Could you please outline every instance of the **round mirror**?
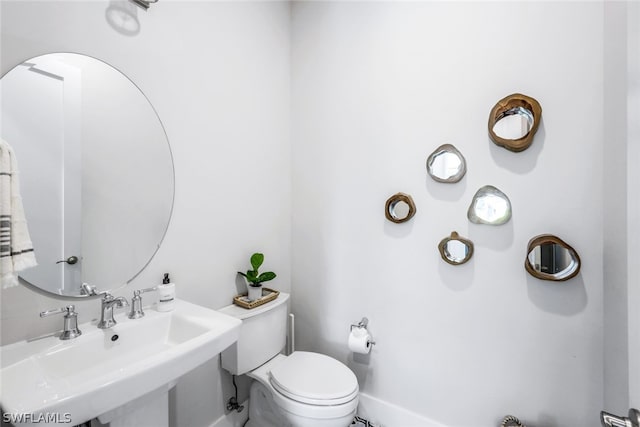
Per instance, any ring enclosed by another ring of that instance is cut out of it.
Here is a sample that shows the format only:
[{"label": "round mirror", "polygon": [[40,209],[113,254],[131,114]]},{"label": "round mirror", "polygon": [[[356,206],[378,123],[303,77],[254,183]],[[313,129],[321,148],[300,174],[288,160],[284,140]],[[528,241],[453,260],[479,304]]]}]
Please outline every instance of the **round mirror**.
[{"label": "round mirror", "polygon": [[576,276],[579,272],[581,264],[580,259],[576,251],[568,244],[556,236],[546,234],[537,236],[530,240],[527,249],[527,257],[525,261],[525,269],[533,276],[541,280],[560,281],[564,281]]},{"label": "round mirror", "polygon": [[500,225],[504,224],[510,220],[512,213],[510,200],[504,193],[495,187],[488,185],[479,189],[474,196],[467,212],[467,216],[470,221],[477,224]]},{"label": "round mirror", "polygon": [[80,285],[87,281],[101,291],[124,285],[140,273],[157,251],[168,227],[173,205],[174,177],[172,156],[165,131],[153,107],[143,93],[125,75],[102,61],[79,54],[57,53],[32,58],[10,70],[0,81],[2,138],[13,147],[20,168],[21,190],[27,222],[39,266],[21,272],[21,279],[47,292],[65,296],[81,296]]},{"label": "round mirror", "polygon": [[500,114],[493,128],[493,132],[501,138],[513,140],[522,138],[530,132],[534,122],[532,112],[522,107],[515,107]]},{"label": "round mirror", "polygon": [[443,260],[452,265],[458,265],[466,263],[472,257],[474,248],[473,244],[470,240],[460,237],[457,232],[453,231],[449,237],[447,237],[440,241],[438,248],[441,256]]},{"label": "round mirror", "polygon": [[491,111],[488,125],[490,137],[494,143],[511,151],[518,152],[527,149],[531,144],[538,127],[541,119],[542,111],[540,104],[534,99],[525,95],[519,94],[512,94],[502,99],[495,105]]},{"label": "round mirror", "polygon": [[428,174],[436,181],[446,183],[454,183],[460,181],[466,172],[466,161],[460,152],[452,144],[444,144],[437,148],[428,158],[426,164]]},{"label": "round mirror", "polygon": [[387,219],[395,223],[402,223],[411,219],[416,214],[416,207],[411,196],[403,193],[397,193],[388,199],[385,206],[385,215]]}]

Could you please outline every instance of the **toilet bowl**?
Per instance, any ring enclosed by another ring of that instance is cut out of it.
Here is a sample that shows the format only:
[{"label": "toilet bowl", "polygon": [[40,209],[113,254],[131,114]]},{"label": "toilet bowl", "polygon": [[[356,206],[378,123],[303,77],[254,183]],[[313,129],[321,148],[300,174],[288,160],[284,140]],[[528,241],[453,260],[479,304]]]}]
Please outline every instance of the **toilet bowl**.
[{"label": "toilet bowl", "polygon": [[286,339],[286,327],[288,294],[281,293],[276,300],[256,309],[253,313],[235,306],[224,307],[221,311],[239,318],[243,321],[238,342],[223,352],[221,356],[222,367],[234,375],[245,374],[254,380],[251,386],[249,402],[249,421],[246,427],[348,427],[353,420],[357,410],[359,388],[356,376],[346,365],[326,355],[311,352],[297,351],[287,356],[280,354]]}]

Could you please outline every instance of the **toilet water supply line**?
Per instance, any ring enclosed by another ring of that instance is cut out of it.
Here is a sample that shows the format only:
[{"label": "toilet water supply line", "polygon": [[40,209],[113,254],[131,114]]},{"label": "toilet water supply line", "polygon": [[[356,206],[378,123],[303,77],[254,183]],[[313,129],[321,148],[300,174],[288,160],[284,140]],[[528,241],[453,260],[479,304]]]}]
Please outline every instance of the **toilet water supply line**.
[{"label": "toilet water supply line", "polygon": [[[228,400],[226,407],[228,411],[232,411],[243,412],[244,406],[239,404],[238,399],[238,389],[236,383],[236,376],[232,374],[232,381],[234,388],[235,392],[233,396]],[[294,333],[295,329],[295,317],[293,313],[290,313],[289,316],[290,321],[289,323],[287,355],[292,354],[295,350],[295,337]]]}]

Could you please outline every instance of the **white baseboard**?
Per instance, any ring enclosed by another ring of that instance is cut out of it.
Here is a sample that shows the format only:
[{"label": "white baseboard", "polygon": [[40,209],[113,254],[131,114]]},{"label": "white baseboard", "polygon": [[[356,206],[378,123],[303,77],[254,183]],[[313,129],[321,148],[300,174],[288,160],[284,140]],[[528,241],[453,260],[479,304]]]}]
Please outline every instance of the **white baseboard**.
[{"label": "white baseboard", "polygon": [[359,394],[358,416],[362,417],[373,423],[382,427],[447,427],[444,425],[432,420],[388,402],[379,399],[364,393]]},{"label": "white baseboard", "polygon": [[242,412],[239,413],[234,411],[226,415],[221,417],[213,423],[210,427],[241,427],[245,424],[248,419],[249,415],[249,403],[248,399],[240,404],[245,407]]}]

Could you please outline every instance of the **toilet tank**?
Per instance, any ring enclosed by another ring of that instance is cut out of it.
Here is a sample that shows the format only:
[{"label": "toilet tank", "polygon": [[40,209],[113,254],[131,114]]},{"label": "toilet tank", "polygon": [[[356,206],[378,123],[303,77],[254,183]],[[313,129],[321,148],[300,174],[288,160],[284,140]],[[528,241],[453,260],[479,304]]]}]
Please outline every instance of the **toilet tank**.
[{"label": "toilet tank", "polygon": [[287,302],[289,298],[289,294],[281,292],[275,300],[252,309],[246,309],[233,304],[218,310],[223,313],[240,319],[242,323],[238,341],[221,353],[221,363],[223,368],[232,374],[237,375],[244,374],[260,366],[281,352],[286,344],[288,311]]}]

